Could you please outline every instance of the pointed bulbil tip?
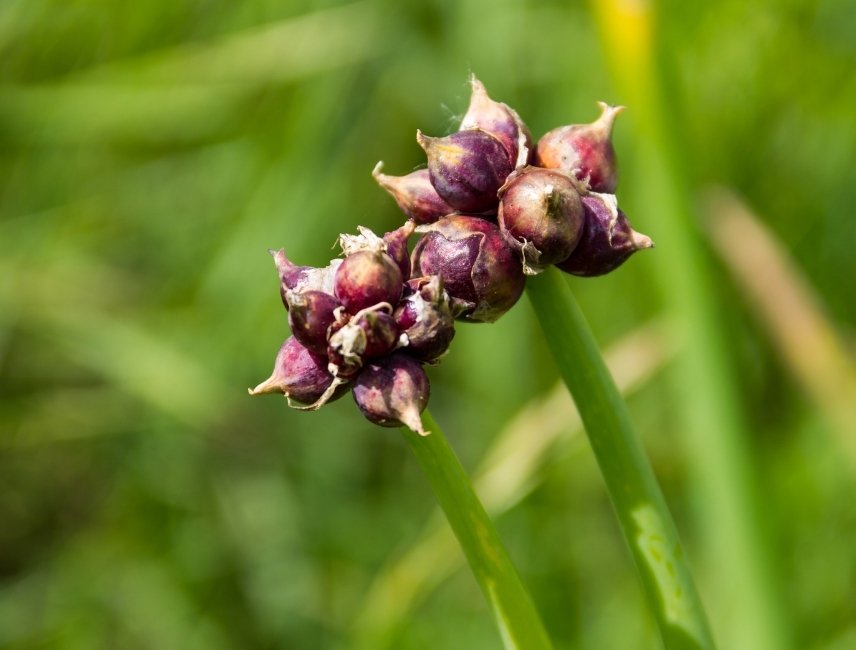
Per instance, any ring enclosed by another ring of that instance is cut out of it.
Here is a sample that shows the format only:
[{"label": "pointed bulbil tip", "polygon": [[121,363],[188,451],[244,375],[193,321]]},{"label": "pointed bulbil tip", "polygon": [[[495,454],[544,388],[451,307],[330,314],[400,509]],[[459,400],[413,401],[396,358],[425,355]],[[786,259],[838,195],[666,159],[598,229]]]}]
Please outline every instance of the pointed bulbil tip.
[{"label": "pointed bulbil tip", "polygon": [[261,394],[282,393],[284,392],[281,380],[277,375],[275,371],[270,377],[253,388],[248,388],[248,394],[252,396],[256,396]]},{"label": "pointed bulbil tip", "polygon": [[384,165],[383,161],[378,161],[372,171],[372,176],[379,186],[386,190],[394,196],[398,189],[398,187],[401,183],[401,177],[390,176],[383,173],[382,172]]},{"label": "pointed bulbil tip", "polygon": [[411,408],[402,413],[400,413],[398,418],[407,428],[423,437],[430,435],[431,432],[424,429],[419,411],[415,408]]},{"label": "pointed bulbil tip", "polygon": [[653,240],[648,236],[631,229],[630,239],[634,247],[634,250],[639,250],[651,248],[655,247]]},{"label": "pointed bulbil tip", "polygon": [[467,114],[471,114],[475,109],[477,110],[479,106],[487,104],[494,104],[493,100],[490,98],[484,85],[473,73],[470,77],[471,92],[471,96]]},{"label": "pointed bulbil tip", "polygon": [[616,117],[625,110],[625,106],[615,105],[611,105],[602,101],[598,101],[597,104],[601,110],[601,115],[589,126],[608,138],[611,134]]},{"label": "pointed bulbil tip", "polygon": [[382,179],[386,179],[386,175],[381,172],[384,166],[383,161],[378,161],[372,171],[372,175],[374,179],[382,185],[383,185]]},{"label": "pointed bulbil tip", "polygon": [[397,237],[409,237],[415,232],[416,226],[416,222],[412,218],[408,218],[405,223],[392,233],[397,233]]},{"label": "pointed bulbil tip", "polygon": [[297,266],[288,259],[283,248],[276,250],[270,248],[268,252],[272,255],[276,268],[281,275],[292,272],[297,269]]},{"label": "pointed bulbil tip", "polygon": [[421,130],[417,129],[416,136],[417,143],[425,150],[427,151],[431,144],[436,138],[424,135]]}]

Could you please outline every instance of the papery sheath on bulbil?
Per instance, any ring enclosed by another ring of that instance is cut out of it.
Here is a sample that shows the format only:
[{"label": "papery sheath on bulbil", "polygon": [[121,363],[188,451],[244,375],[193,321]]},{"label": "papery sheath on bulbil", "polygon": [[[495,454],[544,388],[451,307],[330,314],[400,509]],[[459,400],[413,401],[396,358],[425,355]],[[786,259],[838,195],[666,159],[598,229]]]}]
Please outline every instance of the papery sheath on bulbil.
[{"label": "papery sheath on bulbil", "polygon": [[429,362],[434,361],[445,353],[455,334],[453,313],[448,295],[443,286],[442,278],[434,276],[412,279],[408,282],[408,289],[394,313],[395,320],[406,341],[404,352],[422,361]]}]

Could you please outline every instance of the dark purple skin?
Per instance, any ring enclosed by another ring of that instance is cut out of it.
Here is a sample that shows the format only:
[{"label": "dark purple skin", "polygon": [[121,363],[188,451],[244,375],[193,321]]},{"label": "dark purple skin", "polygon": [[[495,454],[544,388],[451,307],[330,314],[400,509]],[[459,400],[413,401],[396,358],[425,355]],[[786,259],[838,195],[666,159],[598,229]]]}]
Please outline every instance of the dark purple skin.
[{"label": "dark purple skin", "polygon": [[525,277],[516,254],[506,242],[497,225],[477,217],[458,215],[450,215],[429,226],[430,230],[417,244],[412,255],[413,272],[415,276],[439,275],[450,297],[466,308],[458,317],[471,322],[493,322],[517,302],[525,286]]},{"label": "dark purple skin", "polygon": [[320,291],[311,290],[302,292],[287,291],[286,298],[289,309],[289,322],[293,336],[302,344],[317,354],[325,355],[327,347],[328,330],[336,320],[335,310],[341,306],[341,302],[333,296]]},{"label": "dark purple skin", "polygon": [[393,231],[384,234],[383,239],[387,246],[387,254],[395,261],[399,268],[403,278],[409,278],[411,271],[410,254],[408,248],[408,242],[415,229],[415,223],[409,219],[404,225]]},{"label": "dark purple skin", "polygon": [[633,230],[625,214],[620,209],[614,214],[603,198],[595,194],[589,194],[582,198],[585,214],[585,224],[581,238],[572,254],[563,262],[555,266],[570,274],[589,277],[603,275],[615,269],[625,262],[635,251],[653,247],[651,239]]},{"label": "dark purple skin", "polygon": [[584,222],[584,212],[575,181],[563,172],[533,167],[526,167],[514,174],[500,191],[501,196],[498,215],[499,225],[509,244],[521,255],[526,273],[534,274],[553,264],[563,261],[571,254],[580,238]]},{"label": "dark purple skin", "polygon": [[420,169],[404,176],[391,176],[380,173],[380,163],[375,169],[373,175],[378,184],[390,193],[406,216],[419,224],[428,224],[455,211],[438,194],[431,183],[428,169]]},{"label": "dark purple skin", "polygon": [[[347,379],[354,377],[359,371],[367,360],[387,355],[395,349],[399,338],[399,329],[393,317],[385,311],[366,311],[353,318],[346,324],[342,322],[334,323],[330,330],[329,342],[325,349],[329,362],[336,366],[336,376]],[[340,342],[334,335],[345,327],[353,328],[357,327],[362,331],[354,348],[350,350],[350,355],[346,355]]]},{"label": "dark purple skin", "polygon": [[[489,97],[483,84],[472,74],[471,79],[472,91],[469,106],[460,126],[460,130],[480,129],[496,137],[503,145],[517,167],[527,163],[528,157],[532,152],[532,142],[530,132],[517,113],[506,104],[495,101]],[[522,160],[519,159],[521,139],[526,151]]]},{"label": "dark purple skin", "polygon": [[603,193],[614,193],[617,187],[618,178],[616,157],[611,138],[611,133],[614,120],[624,107],[609,106],[601,102],[602,115],[591,124],[562,126],[554,129],[543,136],[536,145],[535,160],[537,165],[544,168],[559,169],[574,174],[579,180],[587,182],[591,191]]},{"label": "dark purple skin", "polygon": [[422,427],[419,415],[426,408],[430,394],[430,387],[428,379],[420,363],[407,355],[399,352],[367,364],[353,384],[354,400],[362,413],[369,421],[384,427],[393,427],[406,426],[422,435],[427,434]]},{"label": "dark purple skin", "polygon": [[455,334],[453,314],[440,276],[427,277],[409,281],[414,290],[404,297],[395,312],[394,317],[399,329],[408,337],[408,344],[403,350],[408,354],[424,362],[434,361],[446,352]]},{"label": "dark purple skin", "polygon": [[250,390],[250,394],[281,393],[298,402],[305,404],[311,404],[318,401],[333,381],[333,377],[327,370],[327,358],[314,353],[302,345],[293,335],[284,342],[277,355],[272,375],[265,381]]},{"label": "dark purple skin", "polygon": [[390,353],[395,347],[399,338],[399,329],[391,314],[381,311],[373,311],[364,313],[354,319],[354,323],[363,329],[366,335],[366,346],[364,354],[364,359],[373,359]]},{"label": "dark purple skin", "polygon": [[497,192],[514,168],[512,157],[499,140],[487,132],[477,129],[472,129],[458,132],[442,138],[430,138],[417,131],[417,140],[427,154],[430,181],[439,195],[449,206],[459,211],[477,213],[495,210],[498,202]]},{"label": "dark purple skin", "polygon": [[354,314],[363,309],[382,303],[388,303],[394,308],[399,301],[402,291],[403,278],[400,268],[390,256],[383,252],[367,251],[360,251],[347,256],[336,272],[334,290],[335,295],[342,303],[350,314]]}]

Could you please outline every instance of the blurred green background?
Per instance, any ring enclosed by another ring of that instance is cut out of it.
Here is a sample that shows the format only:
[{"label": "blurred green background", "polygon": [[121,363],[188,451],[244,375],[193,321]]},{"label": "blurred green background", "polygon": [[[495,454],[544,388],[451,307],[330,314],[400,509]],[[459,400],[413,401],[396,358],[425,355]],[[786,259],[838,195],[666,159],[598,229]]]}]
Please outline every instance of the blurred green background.
[{"label": "blurred green background", "polygon": [[[718,320],[712,321],[742,427],[735,432],[757,494],[745,497],[770,576],[780,631],[795,649],[856,649],[856,526],[853,365],[856,318],[856,7],[848,0],[624,4],[654,19],[655,114],[637,107],[609,45],[624,29],[588,3],[436,0],[411,4],[374,0],[347,4],[285,0],[0,0],[0,648],[494,648],[501,642],[474,580],[464,567],[416,600],[412,609],[366,633],[365,598],[385,567],[421,540],[434,500],[398,432],[368,425],[348,397],[313,414],[292,411],[278,398],[249,399],[245,388],[266,377],[287,328],[268,248],[283,246],[297,263],[324,265],[339,232],[393,229],[402,218],[369,174],[378,159],[394,175],[424,164],[415,129],[437,136],[453,131],[468,102],[468,73],[477,73],[494,97],[515,107],[537,136],[558,125],[592,120],[597,99],[629,105],[614,134],[624,175],[618,198],[638,228],[658,241],[662,206],[649,200],[650,181],[682,191],[703,244],[698,264]],[[657,648],[657,636],[585,437],[568,434],[526,479],[531,491],[496,522],[558,648]],[[461,325],[449,356],[431,371],[433,411],[467,467],[473,469],[514,414],[553,387],[557,376],[526,298],[494,326]],[[717,583],[725,561],[705,541],[718,524],[694,470],[706,461],[688,440],[668,368],[630,397],[630,407],[675,515],[722,648],[731,632],[729,604],[742,596]],[[605,278],[570,281],[603,346],[682,308],[657,261],[674,254],[662,244]],[[776,268],[758,296],[746,291],[747,281],[767,278],[764,264],[748,279],[709,240],[718,213],[703,199],[712,184],[741,196],[782,251],[808,302],[789,302],[771,319],[769,309],[783,295]],[[657,170],[645,152],[657,146],[656,121],[667,131],[669,164]],[[818,333],[830,354],[799,353]],[[711,458],[714,478],[729,459]],[[681,345],[703,348],[708,340],[692,337]],[[717,410],[719,395],[696,395]],[[821,319],[800,330],[807,312]]]}]

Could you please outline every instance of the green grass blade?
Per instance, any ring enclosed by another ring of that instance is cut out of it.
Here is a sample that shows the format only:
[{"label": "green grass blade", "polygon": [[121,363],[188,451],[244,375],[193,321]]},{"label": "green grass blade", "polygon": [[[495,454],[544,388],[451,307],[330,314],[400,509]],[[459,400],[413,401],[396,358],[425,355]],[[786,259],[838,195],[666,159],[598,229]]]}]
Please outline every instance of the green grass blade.
[{"label": "green grass blade", "polygon": [[537,612],[493,525],[473,488],[469,478],[439,427],[427,410],[422,415],[424,427],[432,434],[422,437],[406,429],[402,430],[436,496],[482,590],[492,610],[506,650],[548,650],[552,646]]},{"label": "green grass blade", "polygon": [[527,291],[562,377],[573,397],[583,422],[624,534],[640,573],[645,592],[659,624],[665,648],[669,650],[697,650],[714,648],[712,637],[669,510],[640,442],[634,431],[627,408],[602,358],[590,329],[560,271],[550,268],[543,273],[528,280]]}]

